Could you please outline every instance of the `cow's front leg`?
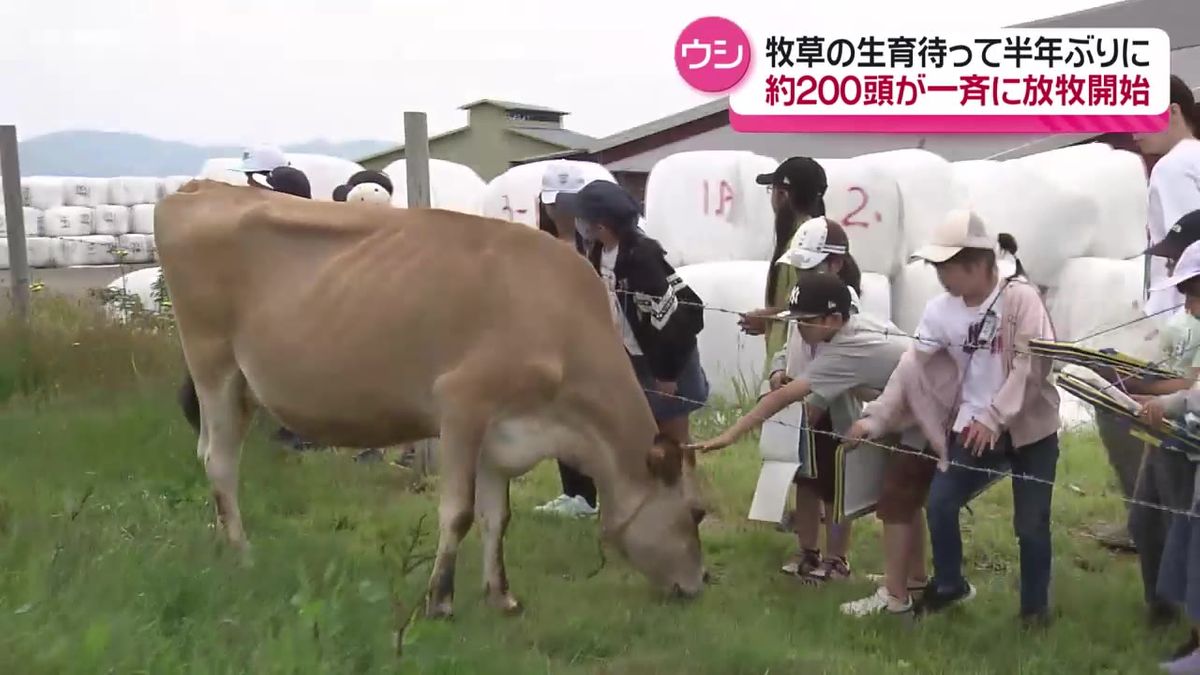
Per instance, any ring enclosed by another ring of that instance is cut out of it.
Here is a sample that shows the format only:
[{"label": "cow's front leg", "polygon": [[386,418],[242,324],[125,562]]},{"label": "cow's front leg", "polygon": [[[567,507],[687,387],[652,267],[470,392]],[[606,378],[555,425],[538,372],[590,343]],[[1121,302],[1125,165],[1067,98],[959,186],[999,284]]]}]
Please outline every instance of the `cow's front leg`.
[{"label": "cow's front leg", "polygon": [[482,546],[482,562],[484,591],[490,605],[506,613],[518,613],[522,605],[510,594],[504,561],[503,539],[510,518],[509,483],[508,477],[483,463],[477,475],[475,503],[481,530]]},{"label": "cow's front leg", "polygon": [[472,526],[476,471],[480,434],[444,424],[442,430],[439,451],[443,459],[441,470],[441,485],[439,509],[439,541],[426,597],[426,616],[432,618],[449,618],[453,612],[454,582],[457,552],[461,542]]}]

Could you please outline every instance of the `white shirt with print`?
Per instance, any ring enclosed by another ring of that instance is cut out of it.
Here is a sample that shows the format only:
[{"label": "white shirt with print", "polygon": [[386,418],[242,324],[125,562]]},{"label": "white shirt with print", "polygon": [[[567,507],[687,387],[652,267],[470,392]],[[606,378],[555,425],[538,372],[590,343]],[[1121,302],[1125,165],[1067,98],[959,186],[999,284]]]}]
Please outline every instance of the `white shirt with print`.
[{"label": "white shirt with print", "polygon": [[[979,307],[968,307],[961,298],[944,293],[928,301],[916,332],[916,348],[931,354],[945,347],[958,366],[959,373],[964,373],[958,412],[952,427],[953,432],[962,431],[989,406],[1005,381],[1003,354],[1005,347],[1003,343],[1001,305],[998,297],[1002,284],[998,284],[991,294]],[[972,328],[983,320],[989,307],[994,316],[994,336],[987,345],[982,345],[972,353],[965,347]]]},{"label": "white shirt with print", "polygon": [[[1184,215],[1200,208],[1200,139],[1184,139],[1179,142],[1165,155],[1156,162],[1149,177],[1148,232],[1151,244],[1161,241],[1173,225]],[[1145,308],[1145,314],[1154,314],[1183,303],[1183,296],[1174,287],[1151,293]],[[1151,259],[1150,285],[1166,278],[1166,259],[1156,256]]]},{"label": "white shirt with print", "polygon": [[602,249],[600,260],[600,273],[609,294],[614,323],[620,331],[627,351],[632,355],[638,356],[643,354],[627,318],[621,308],[617,298],[616,287],[615,265],[619,250],[619,246],[615,246],[610,249]]}]

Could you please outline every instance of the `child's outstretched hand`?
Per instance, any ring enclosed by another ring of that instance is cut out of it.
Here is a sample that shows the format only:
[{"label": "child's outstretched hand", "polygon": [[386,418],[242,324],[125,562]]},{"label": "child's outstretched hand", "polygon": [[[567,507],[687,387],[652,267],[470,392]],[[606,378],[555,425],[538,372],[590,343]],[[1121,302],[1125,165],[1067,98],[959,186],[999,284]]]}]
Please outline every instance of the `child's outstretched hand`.
[{"label": "child's outstretched hand", "polygon": [[688,450],[697,451],[701,453],[707,453],[722,449],[734,443],[736,439],[726,432],[721,434],[714,438],[709,440],[685,445],[684,448]]},{"label": "child's outstretched hand", "polygon": [[1146,423],[1156,427],[1161,424],[1164,414],[1163,406],[1159,398],[1153,397],[1143,403],[1141,411],[1139,415]]}]

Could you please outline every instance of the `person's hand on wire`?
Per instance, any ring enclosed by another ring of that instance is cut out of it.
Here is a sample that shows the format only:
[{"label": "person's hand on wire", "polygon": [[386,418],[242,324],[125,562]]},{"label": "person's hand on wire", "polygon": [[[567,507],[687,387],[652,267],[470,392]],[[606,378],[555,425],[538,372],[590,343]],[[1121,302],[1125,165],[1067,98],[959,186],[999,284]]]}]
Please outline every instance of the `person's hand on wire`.
[{"label": "person's hand on wire", "polygon": [[676,395],[678,390],[677,382],[669,381],[656,380],[655,387],[658,392],[671,396]]},{"label": "person's hand on wire", "polygon": [[727,431],[709,440],[683,445],[684,449],[699,452],[703,454],[722,449],[731,445],[738,440]]},{"label": "person's hand on wire", "polygon": [[852,424],[843,436],[844,443],[847,447],[852,448],[857,447],[861,441],[869,437],[869,430],[866,424],[863,420],[858,420]]},{"label": "person's hand on wire", "polygon": [[741,314],[738,323],[743,332],[752,336],[762,335],[766,332],[768,323],[766,316],[770,311],[765,309],[761,309],[750,312]]},{"label": "person's hand on wire", "polygon": [[772,374],[769,381],[770,388],[771,392],[777,390],[792,381],[792,379],[785,371],[781,370]]},{"label": "person's hand on wire", "polygon": [[1164,409],[1160,400],[1156,397],[1151,397],[1143,403],[1139,416],[1144,422],[1152,426],[1157,426],[1161,425],[1164,415]]},{"label": "person's hand on wire", "polygon": [[998,434],[977,420],[972,420],[970,424],[961,434],[961,441],[964,447],[970,451],[975,458],[981,456],[984,452],[994,450],[998,439]]}]

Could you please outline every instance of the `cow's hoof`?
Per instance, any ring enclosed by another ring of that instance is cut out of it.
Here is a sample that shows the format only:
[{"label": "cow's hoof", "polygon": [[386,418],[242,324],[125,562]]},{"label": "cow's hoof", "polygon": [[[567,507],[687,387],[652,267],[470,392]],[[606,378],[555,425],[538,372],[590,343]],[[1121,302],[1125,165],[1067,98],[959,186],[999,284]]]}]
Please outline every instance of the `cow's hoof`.
[{"label": "cow's hoof", "polygon": [[433,620],[447,620],[452,618],[453,614],[452,602],[448,601],[436,602],[430,601],[426,603],[425,618]]},{"label": "cow's hoof", "polygon": [[489,604],[494,608],[504,614],[509,616],[521,614],[524,610],[523,605],[509,593],[504,595],[491,597],[489,599]]}]

